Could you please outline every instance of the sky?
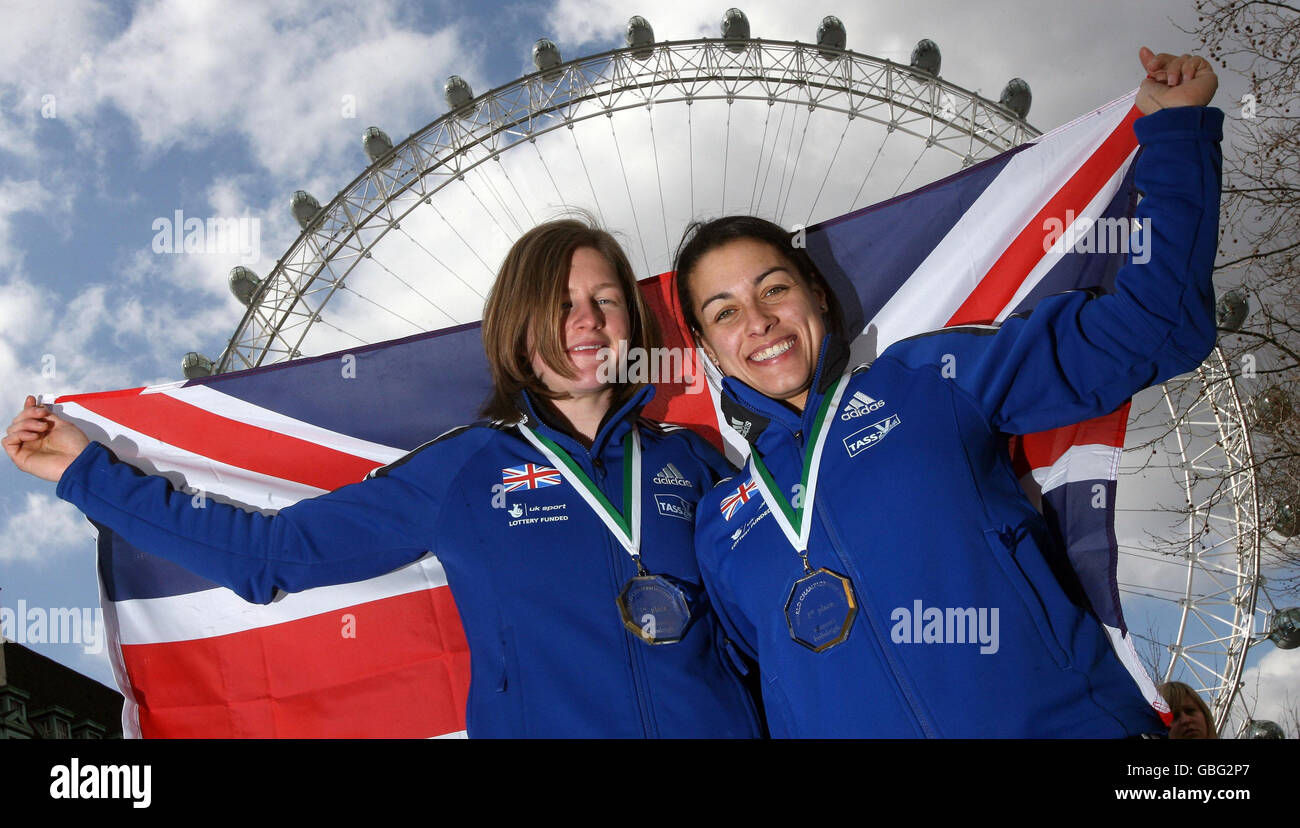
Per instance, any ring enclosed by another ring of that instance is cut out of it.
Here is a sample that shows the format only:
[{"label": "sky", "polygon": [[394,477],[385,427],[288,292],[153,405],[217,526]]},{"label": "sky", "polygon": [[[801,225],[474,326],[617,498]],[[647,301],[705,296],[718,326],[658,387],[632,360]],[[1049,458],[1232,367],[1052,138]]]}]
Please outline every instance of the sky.
[{"label": "sky", "polygon": [[[72,393],[177,381],[185,352],[219,356],[245,311],[226,286],[231,267],[244,264],[264,276],[300,235],[289,209],[290,194],[303,188],[324,204],[366,169],[360,134],[378,125],[397,143],[447,112],[442,83],[457,73],[479,94],[533,71],[530,49],[539,36],[553,39],[566,59],[619,47],[630,15],[647,16],[658,40],[716,37],[726,7],[691,0],[516,2],[161,2],[10,1],[0,39],[0,401],[15,413],[27,393]],[[529,149],[510,152],[439,192],[440,213],[416,209],[356,273],[356,291],[333,304],[338,329],[317,325],[303,349],[311,354],[478,318],[483,293],[513,234],[568,204],[583,203],[624,235],[641,276],[663,270],[680,226],[689,214],[757,206],[788,224],[826,218],[956,170],[958,161],[939,152],[917,154],[918,143],[796,113],[779,124],[763,104],[701,104],[686,107],[593,120],[569,135],[559,130]],[[942,79],[994,100],[1010,77],[1024,78],[1034,92],[1028,121],[1044,132],[1131,90],[1142,77],[1135,53],[1141,44],[1172,53],[1193,50],[1191,2],[874,2],[831,0],[817,7],[764,0],[742,5],[757,38],[812,41],[823,14],[843,19],[850,49],[905,64],[919,38],[933,38],[943,51]],[[4,465],[0,469],[0,606],[93,607],[97,604],[92,528],[47,485]],[[1263,645],[1253,650],[1246,681],[1260,700],[1257,716],[1276,718],[1300,693],[1300,657]],[[167,228],[195,217],[254,221],[257,242],[208,252],[167,245]],[[73,644],[46,644],[35,649],[104,682],[112,681],[107,659]],[[802,176],[764,177],[783,140],[787,160],[798,135]],[[1215,104],[1230,111],[1246,88],[1243,79],[1225,74]],[[413,288],[399,276],[433,271],[432,287]],[[658,125],[652,147],[640,123]]]}]

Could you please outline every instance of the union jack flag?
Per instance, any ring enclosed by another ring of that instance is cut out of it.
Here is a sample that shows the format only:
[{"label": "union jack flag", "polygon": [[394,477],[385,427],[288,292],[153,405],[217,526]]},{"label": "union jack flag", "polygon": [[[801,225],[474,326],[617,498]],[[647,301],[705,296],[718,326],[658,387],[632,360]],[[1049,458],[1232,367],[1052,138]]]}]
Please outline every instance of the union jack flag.
[{"label": "union jack flag", "polygon": [[560,472],[556,468],[529,463],[521,467],[510,467],[502,470],[502,481],[506,492],[547,487],[561,484],[562,480]]},{"label": "union jack flag", "polygon": [[[127,701],[122,723],[127,736],[433,736],[463,732],[470,655],[442,568],[432,556],[370,582],[299,592],[265,606],[246,605],[233,593],[132,546],[101,526],[99,571],[113,667]],[[338,353],[172,385],[45,399],[128,462],[172,479],[177,488],[267,511],[357,480],[372,468],[391,462],[440,432],[474,420],[476,403],[491,391],[478,323],[350,350],[360,364],[354,378],[338,384]],[[1125,215],[1133,203],[1130,166],[1136,151],[1131,94],[1035,141],[910,194],[807,229],[807,248],[825,272],[847,275],[837,287],[851,329],[869,331],[877,352],[901,338],[950,324],[997,321],[1063,289],[1112,285],[1117,257],[1043,251],[1044,217]],[[1153,704],[1159,695],[1138,663],[1121,613],[1115,577],[1116,546],[1111,511],[1087,508],[1093,487],[1101,480],[1113,505],[1117,456],[1124,443],[1125,410],[1098,421],[1025,439],[1013,449],[1025,485],[1040,501],[1112,642]],[[715,395],[691,393],[682,384],[661,387],[645,417],[688,425],[720,446],[735,436],[718,415]],[[668,347],[694,348],[677,308],[673,274],[642,280],[642,294],[659,321]],[[502,471],[504,484],[519,489],[559,484],[558,470],[530,464]],[[362,648],[339,634],[339,618],[387,632],[382,645]],[[755,494],[753,481],[743,484],[721,504],[727,519]],[[375,399],[384,399],[389,417],[363,417]],[[440,376],[439,385],[409,381],[411,376]],[[683,365],[683,375],[695,376],[700,365]]]},{"label": "union jack flag", "polygon": [[748,501],[758,487],[752,480],[740,484],[737,490],[722,500],[720,507],[725,519],[729,521],[737,510]]}]

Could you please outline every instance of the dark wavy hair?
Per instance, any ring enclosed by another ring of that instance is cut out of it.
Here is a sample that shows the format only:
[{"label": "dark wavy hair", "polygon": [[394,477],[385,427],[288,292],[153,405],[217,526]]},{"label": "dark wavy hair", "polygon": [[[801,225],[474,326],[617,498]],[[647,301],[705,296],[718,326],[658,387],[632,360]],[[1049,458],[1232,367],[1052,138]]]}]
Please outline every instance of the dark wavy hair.
[{"label": "dark wavy hair", "polygon": [[825,294],[828,307],[826,318],[827,330],[842,339],[844,324],[840,304],[834,291],[802,245],[795,244],[801,237],[799,232],[793,233],[766,219],[749,215],[733,215],[693,223],[687,228],[679,245],[675,258],[677,298],[685,321],[692,332],[698,335],[702,329],[691,301],[690,290],[690,279],[701,258],[707,254],[733,241],[748,239],[768,244],[791,262],[806,285],[820,287]]}]

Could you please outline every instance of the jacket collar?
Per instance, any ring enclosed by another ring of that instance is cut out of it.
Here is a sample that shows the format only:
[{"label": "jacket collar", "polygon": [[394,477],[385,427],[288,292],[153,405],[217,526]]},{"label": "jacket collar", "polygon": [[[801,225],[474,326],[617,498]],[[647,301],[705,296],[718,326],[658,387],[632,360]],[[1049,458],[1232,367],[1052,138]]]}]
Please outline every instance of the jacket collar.
[{"label": "jacket collar", "polygon": [[844,373],[850,354],[847,344],[833,334],[827,334],[823,339],[807,400],[801,414],[784,403],[766,396],[736,378],[726,376],[722,382],[721,408],[730,425],[740,433],[751,446],[758,446],[760,438],[766,433],[787,432],[790,437],[799,432],[808,433],[814,416],[831,384]]},{"label": "jacket collar", "polygon": [[611,408],[603,418],[591,447],[587,448],[573,434],[569,427],[557,418],[552,409],[536,400],[526,391],[520,391],[516,396],[517,406],[525,416],[519,421],[527,427],[531,427],[562,447],[572,456],[587,454],[593,457],[600,457],[610,444],[620,444],[624,436],[633,426],[641,410],[654,397],[655,387],[648,384],[636,392],[618,408]]}]

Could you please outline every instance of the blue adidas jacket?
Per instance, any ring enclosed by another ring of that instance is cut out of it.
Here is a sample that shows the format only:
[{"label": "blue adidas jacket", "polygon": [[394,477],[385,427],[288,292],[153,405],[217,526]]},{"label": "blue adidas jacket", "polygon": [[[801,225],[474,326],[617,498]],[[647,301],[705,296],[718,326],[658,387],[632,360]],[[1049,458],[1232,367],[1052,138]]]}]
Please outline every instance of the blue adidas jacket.
[{"label": "blue adidas jacket", "polygon": [[[720,504],[751,479],[747,469],[700,501],[696,543],[705,581],[732,638],[759,661],[767,721],[773,737],[1123,737],[1164,728],[1116,656],[1099,621],[1086,608],[1073,603],[1051,571],[1045,552],[1056,552],[1045,522],[1023,493],[1008,457],[1006,435],[1046,430],[1109,413],[1140,389],[1196,368],[1216,341],[1212,269],[1217,246],[1222,111],[1179,107],[1140,118],[1135,126],[1143,151],[1137,163],[1136,184],[1146,195],[1137,212],[1151,219],[1152,259],[1120,269],[1114,294],[1094,298],[1084,291],[1056,295],[1001,325],[951,328],[894,343],[871,364],[855,370],[831,422],[818,481],[809,551],[811,568],[825,567],[850,578],[860,606],[845,641],[818,654],[791,639],[784,608],[803,566],[758,491],[747,491],[728,518]],[[731,378],[724,381],[723,411],[762,457],[788,499],[799,480],[806,433],[829,385],[843,374],[847,354],[827,337],[803,415]],[[930,627],[932,608],[942,613],[943,627]]]},{"label": "blue adidas jacket", "polygon": [[466,722],[470,737],[756,737],[763,729],[702,588],[692,542],[694,508],[700,496],[731,469],[714,449],[690,431],[657,426],[637,415],[654,390],[646,387],[604,421],[590,450],[544,420],[527,398],[523,402],[538,430],[568,451],[613,504],[622,504],[623,439],[630,428],[639,427],[642,444],[642,558],[647,569],[697,586],[702,613],[679,643],[648,646],[624,628],[616,599],[636,570],[630,556],[567,482],[501,494],[503,469],[548,461],[512,427],[483,424],[454,430],[375,472],[364,481],[294,505],[270,517],[211,502],[199,510],[163,478],[144,475],[94,442],[71,464],[58,484],[57,494],[143,550],[165,557],[258,603],[270,602],[277,590],[291,591],[370,578],[409,563],[432,551],[444,566],[470,646],[472,675]]}]

